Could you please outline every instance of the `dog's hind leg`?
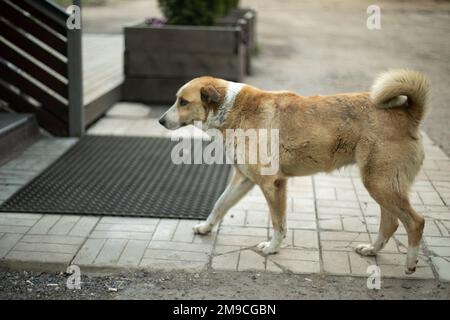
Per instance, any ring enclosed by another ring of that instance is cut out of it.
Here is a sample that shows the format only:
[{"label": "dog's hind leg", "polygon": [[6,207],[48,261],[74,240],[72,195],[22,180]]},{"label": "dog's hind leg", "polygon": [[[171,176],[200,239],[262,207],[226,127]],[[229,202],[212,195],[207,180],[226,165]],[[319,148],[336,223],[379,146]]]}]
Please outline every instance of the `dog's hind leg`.
[{"label": "dog's hind leg", "polygon": [[287,232],[286,221],[286,185],[287,181],[284,179],[277,179],[275,180],[260,185],[260,186],[267,201],[269,206],[274,233],[270,241],[266,241],[259,244],[258,247],[263,253],[268,254],[275,253],[278,251]]},{"label": "dog's hind leg", "polygon": [[372,244],[362,244],[356,247],[355,251],[361,255],[370,256],[376,255],[386,245],[390,238],[397,229],[399,224],[397,217],[382,207],[380,205],[381,213],[380,224],[378,236],[376,241]]},{"label": "dog's hind leg", "polygon": [[233,176],[229,184],[225,190],[216,202],[212,211],[208,217],[206,221],[196,225],[193,229],[194,233],[201,234],[206,234],[210,232],[216,224],[220,222],[229,209],[235,205],[241,198],[251,190],[255,183],[249,179],[245,176],[235,167]]},{"label": "dog's hind leg", "polygon": [[[415,271],[418,260],[419,247],[423,232],[424,226],[424,220],[423,216],[417,213],[411,206],[408,198],[407,191],[409,189],[408,180],[399,178],[395,179],[396,174],[385,170],[382,175],[379,171],[377,174],[369,174],[363,175],[363,181],[370,194],[378,203],[382,207],[388,212],[400,220],[405,227],[408,237],[408,249],[405,273],[410,274]],[[359,249],[362,253],[364,249]],[[392,223],[392,228],[395,226]]]}]

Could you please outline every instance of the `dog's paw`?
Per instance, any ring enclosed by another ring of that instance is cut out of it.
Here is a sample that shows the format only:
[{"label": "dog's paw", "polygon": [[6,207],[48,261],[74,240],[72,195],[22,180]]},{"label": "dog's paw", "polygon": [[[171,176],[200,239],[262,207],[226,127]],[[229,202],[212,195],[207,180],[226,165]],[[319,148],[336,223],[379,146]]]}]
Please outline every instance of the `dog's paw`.
[{"label": "dog's paw", "polygon": [[193,227],[193,230],[195,234],[203,234],[203,235],[208,233],[211,232],[212,228],[210,225],[205,222],[198,224]]},{"label": "dog's paw", "polygon": [[356,253],[357,253],[364,256],[375,256],[377,253],[374,248],[371,244],[360,244],[362,245],[358,245],[355,249]]},{"label": "dog's paw", "polygon": [[408,249],[406,263],[405,269],[405,273],[409,275],[410,274],[414,273],[416,271],[416,267],[419,261],[418,258],[419,252],[419,248],[418,246],[414,247],[409,246]]},{"label": "dog's paw", "polygon": [[261,252],[267,255],[269,254],[273,254],[278,252],[279,248],[273,245],[271,241],[266,241],[258,244],[257,247]]},{"label": "dog's paw", "polygon": [[405,268],[405,274],[409,274],[408,275],[412,274],[416,271],[416,267],[418,263],[418,260],[414,260],[416,261],[407,261],[407,264]]},{"label": "dog's paw", "polygon": [[416,271],[416,267],[411,267],[413,268],[406,267],[405,270],[405,274],[409,275],[414,273]]}]

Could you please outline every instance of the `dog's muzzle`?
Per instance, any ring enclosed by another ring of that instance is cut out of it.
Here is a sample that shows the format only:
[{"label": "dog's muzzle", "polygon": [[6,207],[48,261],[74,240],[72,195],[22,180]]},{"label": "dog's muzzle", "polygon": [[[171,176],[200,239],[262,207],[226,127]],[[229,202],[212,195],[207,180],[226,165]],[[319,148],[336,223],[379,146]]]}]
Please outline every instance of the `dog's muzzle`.
[{"label": "dog's muzzle", "polygon": [[164,115],[163,114],[159,120],[159,123],[166,128],[172,130],[176,129],[180,127],[179,116],[177,108],[173,105]]}]

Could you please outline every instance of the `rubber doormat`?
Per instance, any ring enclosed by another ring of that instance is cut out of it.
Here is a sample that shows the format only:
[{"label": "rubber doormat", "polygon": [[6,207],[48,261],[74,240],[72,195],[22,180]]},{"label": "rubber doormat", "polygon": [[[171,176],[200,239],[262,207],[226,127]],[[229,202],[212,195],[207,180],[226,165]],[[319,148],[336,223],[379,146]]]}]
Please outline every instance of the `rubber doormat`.
[{"label": "rubber doormat", "polygon": [[[212,164],[174,164],[171,159],[172,148],[177,142],[162,138],[102,136],[85,136],[54,163],[0,206],[0,212],[54,213],[67,214],[128,216],[195,219],[205,219],[212,209],[214,204],[226,186],[230,170],[230,165]],[[204,147],[206,142],[191,144],[191,154]]]}]

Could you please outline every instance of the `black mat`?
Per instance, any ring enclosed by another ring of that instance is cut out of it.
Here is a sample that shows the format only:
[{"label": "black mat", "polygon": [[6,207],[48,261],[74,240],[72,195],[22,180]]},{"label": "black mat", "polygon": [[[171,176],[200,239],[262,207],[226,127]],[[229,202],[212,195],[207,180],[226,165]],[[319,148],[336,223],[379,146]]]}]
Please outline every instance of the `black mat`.
[{"label": "black mat", "polygon": [[[70,214],[105,215],[172,218],[203,219],[207,217],[226,185],[231,166],[214,164],[174,165],[171,160],[172,147],[177,143],[163,138],[96,136],[85,136],[59,159],[42,173],[16,193],[0,207],[0,211],[7,212],[55,213]],[[193,142],[191,152],[195,151]]]}]

